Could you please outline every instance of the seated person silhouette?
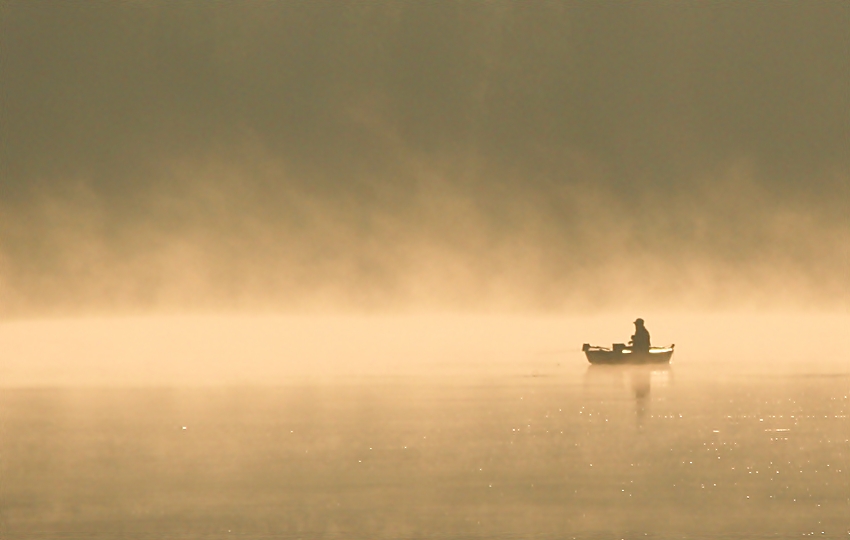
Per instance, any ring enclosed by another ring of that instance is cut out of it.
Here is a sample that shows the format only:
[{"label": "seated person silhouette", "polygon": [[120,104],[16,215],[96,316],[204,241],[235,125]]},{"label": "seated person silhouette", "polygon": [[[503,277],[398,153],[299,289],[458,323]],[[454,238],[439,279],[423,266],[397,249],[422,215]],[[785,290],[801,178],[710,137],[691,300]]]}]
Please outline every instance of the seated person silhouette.
[{"label": "seated person silhouette", "polygon": [[650,347],[650,335],[644,324],[644,319],[639,318],[634,321],[636,327],[635,334],[631,336],[630,349],[636,352],[648,352]]}]

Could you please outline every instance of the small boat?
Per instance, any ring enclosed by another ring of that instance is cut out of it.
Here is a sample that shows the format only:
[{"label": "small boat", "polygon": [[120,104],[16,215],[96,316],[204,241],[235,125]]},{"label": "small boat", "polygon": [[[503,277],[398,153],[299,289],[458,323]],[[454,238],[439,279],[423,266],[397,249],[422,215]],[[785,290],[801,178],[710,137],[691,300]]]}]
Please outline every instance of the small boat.
[{"label": "small boat", "polygon": [[623,344],[615,343],[611,349],[605,347],[595,346],[588,344],[584,344],[582,349],[591,364],[666,364],[670,362],[674,349],[675,344],[668,347],[650,347],[648,351],[635,351]]}]

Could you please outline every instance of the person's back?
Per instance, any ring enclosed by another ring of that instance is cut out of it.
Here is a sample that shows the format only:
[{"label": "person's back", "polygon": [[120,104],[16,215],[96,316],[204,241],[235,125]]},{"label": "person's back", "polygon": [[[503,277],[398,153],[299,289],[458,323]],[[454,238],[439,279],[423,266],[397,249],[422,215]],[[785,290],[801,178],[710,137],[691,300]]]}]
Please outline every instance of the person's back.
[{"label": "person's back", "polygon": [[639,318],[634,323],[636,327],[635,333],[632,337],[631,345],[631,349],[635,351],[645,352],[649,350],[650,346],[650,335],[644,324],[643,319]]}]

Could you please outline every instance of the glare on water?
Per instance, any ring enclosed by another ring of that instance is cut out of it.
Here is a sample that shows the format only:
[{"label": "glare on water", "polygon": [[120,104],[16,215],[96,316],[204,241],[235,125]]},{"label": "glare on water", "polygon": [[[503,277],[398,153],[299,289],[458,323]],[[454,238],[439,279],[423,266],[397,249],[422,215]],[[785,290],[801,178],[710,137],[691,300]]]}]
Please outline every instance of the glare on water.
[{"label": "glare on water", "polygon": [[[845,537],[850,533],[850,430],[848,424],[850,370],[844,359],[785,359],[781,350],[765,350],[765,359],[729,355],[710,360],[680,341],[671,366],[588,366],[564,321],[524,322],[511,333],[511,321],[465,321],[466,327],[431,321],[425,340],[414,331],[382,349],[372,342],[372,370],[332,372],[345,362],[312,350],[315,373],[303,366],[290,378],[280,366],[298,366],[296,361],[281,354],[280,365],[266,368],[270,382],[254,382],[263,365],[225,346],[232,363],[254,371],[247,380],[228,382],[226,367],[212,367],[220,380],[188,384],[181,369],[152,366],[147,378],[134,385],[123,379],[108,385],[89,366],[74,384],[9,384],[0,392],[3,532],[7,538],[144,536],[385,538],[408,537],[536,538],[749,537],[755,535]],[[14,362],[4,362],[8,380],[36,377]],[[411,360],[406,368],[393,371],[387,356],[401,354],[407,346]],[[367,325],[359,329],[364,348],[380,333]],[[17,342],[13,327],[1,334],[8,351]],[[144,376],[144,367],[124,358],[128,370]],[[312,352],[302,343],[292,343],[304,359]],[[194,350],[184,342],[174,347],[188,355]],[[76,348],[94,352],[94,344],[77,344]]]}]

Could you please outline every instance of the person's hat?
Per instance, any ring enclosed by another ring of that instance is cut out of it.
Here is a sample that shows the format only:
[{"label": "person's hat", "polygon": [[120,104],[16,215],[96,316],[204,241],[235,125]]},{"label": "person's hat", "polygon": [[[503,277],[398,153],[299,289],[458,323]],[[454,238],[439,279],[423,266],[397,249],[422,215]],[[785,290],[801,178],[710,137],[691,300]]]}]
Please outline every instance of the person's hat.
[{"label": "person's hat", "polygon": [[636,324],[643,324],[644,322],[645,321],[641,318],[637,318],[634,322]]}]

